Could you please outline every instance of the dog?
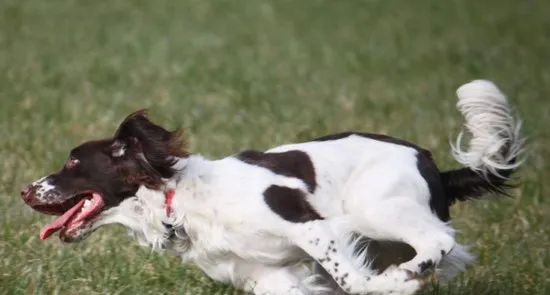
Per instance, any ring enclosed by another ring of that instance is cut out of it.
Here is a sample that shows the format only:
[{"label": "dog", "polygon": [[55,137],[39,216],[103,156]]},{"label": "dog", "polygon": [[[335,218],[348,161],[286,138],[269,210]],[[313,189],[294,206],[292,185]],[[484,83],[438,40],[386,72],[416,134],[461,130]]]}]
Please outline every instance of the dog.
[{"label": "dog", "polygon": [[[171,252],[194,264],[213,280],[231,284],[247,292],[259,295],[351,294],[416,294],[432,276],[447,280],[463,270],[475,260],[466,246],[457,243],[449,209],[455,202],[481,198],[491,193],[507,195],[513,172],[522,164],[523,141],[519,120],[514,116],[505,96],[494,83],[486,80],[474,80],[457,88],[458,108],[465,118],[465,128],[451,147],[453,156],[462,168],[440,172],[429,151],[407,141],[384,135],[353,132],[329,135],[306,142],[285,144],[265,151],[247,150],[214,161],[188,151],[182,129],[169,131],[151,121],[144,109],[125,117],[113,137],[84,142],[70,151],[68,158],[61,169],[26,186],[20,194],[26,204],[39,212],[59,216],[40,230],[42,241],[59,231],[59,238],[66,243],[82,241],[102,225],[117,223],[124,225],[141,244],[157,250]],[[413,252],[406,255],[394,249],[386,253],[381,245],[385,242],[406,244]],[[461,143],[465,130],[472,135],[465,150]],[[377,268],[373,254],[389,262]]]}]

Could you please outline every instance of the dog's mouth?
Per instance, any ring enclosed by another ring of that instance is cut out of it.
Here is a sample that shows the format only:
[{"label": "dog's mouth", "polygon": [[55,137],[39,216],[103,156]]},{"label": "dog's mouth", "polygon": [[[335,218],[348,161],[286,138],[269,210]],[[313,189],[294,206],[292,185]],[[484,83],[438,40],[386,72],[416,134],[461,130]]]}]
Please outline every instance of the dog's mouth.
[{"label": "dog's mouth", "polygon": [[60,216],[51,222],[42,227],[40,234],[40,239],[44,240],[52,236],[55,232],[60,231],[60,239],[67,241],[73,240],[75,235],[78,236],[82,229],[86,228],[97,216],[105,205],[104,200],[101,194],[93,191],[89,192],[81,193],[72,198],[73,205],[67,210],[64,208],[58,208],[54,210],[56,208],[50,208],[50,212]]}]

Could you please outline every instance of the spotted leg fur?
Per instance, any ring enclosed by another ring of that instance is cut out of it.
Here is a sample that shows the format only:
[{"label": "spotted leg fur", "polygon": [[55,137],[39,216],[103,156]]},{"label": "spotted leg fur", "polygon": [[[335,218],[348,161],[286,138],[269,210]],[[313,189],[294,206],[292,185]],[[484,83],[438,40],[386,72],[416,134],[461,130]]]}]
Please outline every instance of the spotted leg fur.
[{"label": "spotted leg fur", "polygon": [[342,235],[335,234],[327,220],[318,220],[294,225],[290,238],[295,244],[306,252],[318,262],[334,280],[340,288],[349,294],[386,294],[403,295],[414,294],[421,286],[420,282],[414,278],[410,272],[404,269],[394,268],[389,269],[382,274],[378,274],[365,263],[365,258],[363,254],[354,254],[354,245],[349,243],[347,239]]}]

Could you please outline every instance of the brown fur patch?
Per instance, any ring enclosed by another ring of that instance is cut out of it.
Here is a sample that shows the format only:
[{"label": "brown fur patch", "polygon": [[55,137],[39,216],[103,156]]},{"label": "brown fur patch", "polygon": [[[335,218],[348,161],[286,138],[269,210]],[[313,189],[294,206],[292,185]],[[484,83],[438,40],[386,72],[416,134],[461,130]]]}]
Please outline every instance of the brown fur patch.
[{"label": "brown fur patch", "polygon": [[296,189],[274,185],[271,185],[264,193],[264,200],[271,210],[287,221],[300,223],[315,220],[323,219],[309,203],[303,191]]},{"label": "brown fur patch", "polygon": [[290,177],[294,177],[302,180],[307,186],[310,193],[314,192],[317,186],[315,170],[312,162],[309,156],[305,152],[296,150],[278,153],[266,153],[258,151],[248,150],[250,151],[244,151],[235,156],[236,158],[248,164],[259,166],[270,170],[274,173]]}]

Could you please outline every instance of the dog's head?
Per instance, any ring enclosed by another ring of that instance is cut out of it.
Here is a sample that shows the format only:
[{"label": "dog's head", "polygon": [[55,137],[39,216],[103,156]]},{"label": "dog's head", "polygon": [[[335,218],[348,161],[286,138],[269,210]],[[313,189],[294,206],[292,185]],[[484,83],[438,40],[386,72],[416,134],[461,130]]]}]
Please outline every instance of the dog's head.
[{"label": "dog's head", "polygon": [[148,119],[143,109],[130,115],[122,122],[112,138],[90,141],[86,142],[71,150],[62,168],[56,172],[40,179],[25,187],[21,193],[21,197],[29,206],[42,213],[60,215],[57,219],[43,227],[39,237],[44,240],[60,229],[60,240],[67,242],[81,241],[91,233],[105,216],[104,212],[119,205],[126,199],[133,196],[141,186],[153,189],[161,189],[167,179],[171,178],[175,172],[173,167],[177,160],[188,155],[185,149],[181,130],[169,131],[153,123]]}]

